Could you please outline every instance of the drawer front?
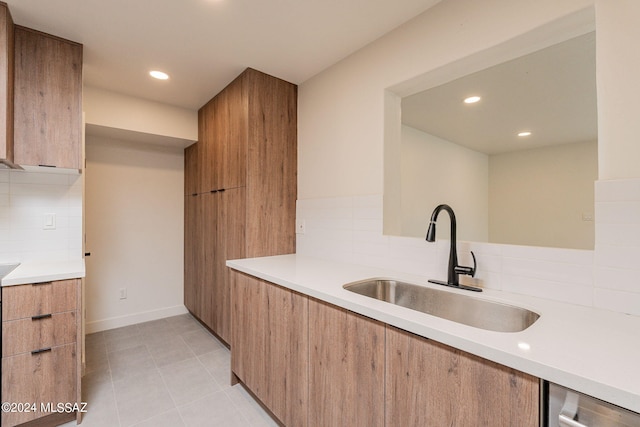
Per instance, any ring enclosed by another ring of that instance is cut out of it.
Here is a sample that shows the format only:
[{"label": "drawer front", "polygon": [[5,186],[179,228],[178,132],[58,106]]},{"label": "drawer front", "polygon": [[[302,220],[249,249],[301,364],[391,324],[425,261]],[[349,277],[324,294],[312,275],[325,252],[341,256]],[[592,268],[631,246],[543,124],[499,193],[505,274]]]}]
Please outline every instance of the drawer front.
[{"label": "drawer front", "polygon": [[34,317],[2,322],[2,356],[6,357],[49,347],[53,347],[76,342],[77,330],[76,311],[43,315]]},{"label": "drawer front", "polygon": [[2,288],[2,320],[6,321],[53,313],[72,311],[76,309],[77,305],[78,279],[73,279],[36,284],[32,284],[11,286],[6,286]]},{"label": "drawer front", "polygon": [[26,353],[2,359],[2,398],[3,402],[36,404],[36,412],[2,412],[2,426],[12,426],[51,414],[42,411],[41,403],[52,403],[54,407],[59,403],[76,403],[76,344],[68,344],[63,346],[55,347],[48,351],[35,354]]}]

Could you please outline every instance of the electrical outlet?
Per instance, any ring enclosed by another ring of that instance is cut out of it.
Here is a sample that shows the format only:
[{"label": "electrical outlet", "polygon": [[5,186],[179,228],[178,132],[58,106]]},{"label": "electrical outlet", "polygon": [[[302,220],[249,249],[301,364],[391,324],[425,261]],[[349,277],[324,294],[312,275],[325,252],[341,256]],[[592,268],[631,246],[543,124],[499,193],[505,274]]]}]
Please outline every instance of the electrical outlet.
[{"label": "electrical outlet", "polygon": [[306,227],[305,220],[303,219],[296,219],[296,234],[305,234],[306,232]]},{"label": "electrical outlet", "polygon": [[120,288],[119,293],[119,299],[126,299],[127,297],[127,289],[125,288]]}]

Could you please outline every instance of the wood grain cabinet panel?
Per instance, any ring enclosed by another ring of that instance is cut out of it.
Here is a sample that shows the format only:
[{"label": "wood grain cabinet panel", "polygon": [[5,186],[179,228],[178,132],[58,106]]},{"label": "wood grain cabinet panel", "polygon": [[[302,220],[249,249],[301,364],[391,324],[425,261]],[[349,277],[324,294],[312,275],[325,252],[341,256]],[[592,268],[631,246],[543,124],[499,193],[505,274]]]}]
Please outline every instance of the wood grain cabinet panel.
[{"label": "wood grain cabinet panel", "polygon": [[233,293],[232,328],[232,371],[266,406],[285,426],[303,427],[307,425],[308,383],[308,298],[295,292],[262,281],[238,272],[232,272]]},{"label": "wood grain cabinet panel", "polygon": [[52,282],[2,287],[2,320],[7,321],[35,316],[76,310],[77,306],[77,291],[78,281],[77,279]]},{"label": "wood grain cabinet panel", "polygon": [[419,336],[388,326],[386,338],[386,426],[489,426],[518,427],[539,426],[539,382],[537,378]]},{"label": "wood grain cabinet panel", "polygon": [[385,324],[332,305],[310,298],[309,305],[309,397],[309,426],[384,426],[384,414]]},{"label": "wood grain cabinet panel", "polygon": [[41,165],[82,170],[82,45],[23,27],[15,26],[15,87],[14,102],[15,164],[37,166]]},{"label": "wood grain cabinet panel", "polygon": [[35,354],[24,353],[2,359],[2,398],[4,402],[35,402],[37,411],[33,412],[2,412],[2,425],[8,427],[48,415],[48,413],[41,411],[41,403],[73,403],[77,401],[76,392],[78,370],[76,364],[76,343],[55,347],[47,351]]},{"label": "wood grain cabinet panel", "polygon": [[184,247],[184,295],[185,305],[189,311],[199,318],[202,316],[201,309],[201,302],[203,290],[204,270],[204,264],[203,260],[204,254],[204,239],[201,222],[203,218],[202,212],[203,206],[202,198],[197,195],[187,195],[185,198],[185,212],[184,216],[185,220],[184,232],[185,236]]},{"label": "wood grain cabinet panel", "polygon": [[76,342],[77,328],[76,311],[68,311],[70,312],[58,313],[44,317],[28,318],[4,322],[2,325],[2,356],[5,357],[44,348],[58,346]]},{"label": "wood grain cabinet panel", "polygon": [[245,230],[245,203],[246,191],[244,187],[240,187],[214,193],[217,199],[216,226],[216,234],[214,252],[214,261],[210,264],[213,268],[211,284],[213,288],[212,292],[213,328],[223,341],[230,342],[231,338],[231,296],[230,277],[231,271],[226,266],[226,260],[244,258],[245,254],[244,236]]},{"label": "wood grain cabinet panel", "polygon": [[201,192],[199,185],[199,163],[198,159],[199,153],[199,145],[195,143],[184,149],[184,183],[185,187],[184,192],[185,196],[190,196]]},{"label": "wood grain cabinet panel", "polygon": [[81,311],[81,280],[73,279],[33,285],[6,286],[2,288],[2,402],[30,402],[36,405],[35,412],[2,412],[2,426],[13,426],[32,420],[40,425],[58,425],[74,419],[81,422],[81,413],[57,413],[55,406],[52,411],[44,411],[42,405],[63,403],[72,405],[81,401],[81,359],[78,355],[83,341],[78,339],[81,334],[81,323],[78,316]]},{"label": "wood grain cabinet panel", "polygon": [[14,143],[13,119],[14,104],[13,106],[14,92],[14,26],[11,15],[6,3],[0,1],[0,113],[0,163],[12,165],[14,160]]}]

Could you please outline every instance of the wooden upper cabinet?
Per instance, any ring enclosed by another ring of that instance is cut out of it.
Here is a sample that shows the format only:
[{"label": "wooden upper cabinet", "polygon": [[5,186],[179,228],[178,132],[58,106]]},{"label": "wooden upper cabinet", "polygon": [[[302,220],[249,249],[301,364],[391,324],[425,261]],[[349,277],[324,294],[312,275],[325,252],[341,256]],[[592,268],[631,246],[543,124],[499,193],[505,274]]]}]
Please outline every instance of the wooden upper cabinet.
[{"label": "wooden upper cabinet", "polygon": [[199,193],[199,163],[198,159],[199,151],[199,146],[197,142],[185,148],[184,153],[184,195],[187,196]]},{"label": "wooden upper cabinet", "polygon": [[15,26],[15,96],[14,137],[15,163],[20,165],[39,166],[50,166],[82,170],[82,45],[23,27]]},{"label": "wooden upper cabinet", "polygon": [[254,186],[259,193],[264,194],[264,190],[283,189],[296,196],[297,86],[290,83],[249,68],[240,75],[199,110],[200,160],[200,177],[199,192],[248,186]]},{"label": "wooden upper cabinet", "polygon": [[12,164],[14,159],[13,148],[14,137],[13,126],[13,112],[14,66],[14,25],[8,8],[5,3],[0,2],[0,112],[0,163]]},{"label": "wooden upper cabinet", "polygon": [[247,135],[247,126],[249,119],[247,114],[246,99],[245,79],[243,74],[231,83],[198,111],[203,121],[199,124],[202,135],[200,185],[201,192],[241,187],[246,185],[246,155],[248,142]]}]

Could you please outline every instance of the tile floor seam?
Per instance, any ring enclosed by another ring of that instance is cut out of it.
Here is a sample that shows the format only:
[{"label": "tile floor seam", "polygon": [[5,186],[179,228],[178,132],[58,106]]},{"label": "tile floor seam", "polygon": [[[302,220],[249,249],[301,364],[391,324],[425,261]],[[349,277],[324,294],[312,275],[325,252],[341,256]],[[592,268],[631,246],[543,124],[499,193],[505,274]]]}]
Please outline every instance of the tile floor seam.
[{"label": "tile floor seam", "polygon": [[[169,397],[170,397],[174,405],[174,409],[178,412],[178,416],[179,416],[184,426],[185,425],[186,427],[186,423],[183,418],[179,411],[177,403],[174,397],[173,396],[164,376],[157,365],[156,363],[156,369],[157,369],[162,380],[169,393]],[[169,412],[168,410],[164,413]],[[152,419],[153,417],[149,418]]]},{"label": "tile floor seam", "polygon": [[117,420],[118,418],[118,427],[122,427],[122,423],[119,409],[118,408],[117,400],[115,394],[115,389],[112,370],[111,366],[111,362],[108,356],[108,350],[106,342],[105,343],[105,352],[107,359],[107,363],[109,375],[109,383],[111,391],[112,392],[115,405]]}]

